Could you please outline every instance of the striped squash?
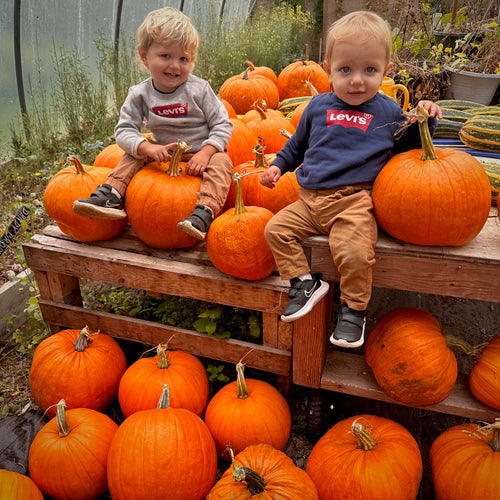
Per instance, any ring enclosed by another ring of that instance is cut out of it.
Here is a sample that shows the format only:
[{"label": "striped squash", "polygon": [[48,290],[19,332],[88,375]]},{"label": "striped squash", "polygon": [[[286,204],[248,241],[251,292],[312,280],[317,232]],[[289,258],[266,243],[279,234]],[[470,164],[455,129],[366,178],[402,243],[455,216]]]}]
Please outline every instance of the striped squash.
[{"label": "striped squash", "polygon": [[498,205],[498,198],[500,191],[500,164],[497,164],[489,162],[481,162],[487,174],[491,184],[492,202],[493,205]]},{"label": "striped squash", "polygon": [[500,152],[500,116],[480,115],[473,117],[465,122],[460,131],[459,134],[461,140],[466,146],[475,149],[492,152]]},{"label": "striped squash", "polygon": [[301,96],[299,97],[293,97],[285,99],[278,104],[277,110],[281,112],[286,116],[295,110],[300,104],[304,102],[309,102],[313,96]]},{"label": "striped squash", "polygon": [[448,100],[440,100],[436,102],[441,108],[450,108],[469,111],[476,108],[481,108],[485,106],[484,105],[476,102],[464,100],[455,100],[450,99]]},{"label": "striped squash", "polygon": [[484,106],[480,108],[475,108],[468,111],[472,112],[475,115],[491,115],[500,116],[500,105],[492,105],[488,106]]}]

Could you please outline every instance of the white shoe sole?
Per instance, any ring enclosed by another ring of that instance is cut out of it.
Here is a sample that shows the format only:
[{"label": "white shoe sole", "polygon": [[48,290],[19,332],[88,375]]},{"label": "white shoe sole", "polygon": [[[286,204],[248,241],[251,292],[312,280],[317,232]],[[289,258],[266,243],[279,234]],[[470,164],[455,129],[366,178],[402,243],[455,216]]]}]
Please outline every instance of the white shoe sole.
[{"label": "white shoe sole", "polygon": [[330,339],[330,343],[336,346],[346,348],[355,348],[360,347],[364,344],[364,340],[366,323],[366,317],[363,324],[362,333],[360,339],[354,342],[349,342],[343,339],[338,339],[334,338],[334,333],[331,334]]},{"label": "white shoe sole", "polygon": [[125,210],[121,209],[108,208],[80,202],[78,200],[73,203],[73,212],[78,215],[83,217],[90,218],[96,218],[104,220],[122,220],[127,218],[127,214]]},{"label": "white shoe sole", "polygon": [[192,225],[192,223],[188,220],[182,220],[177,224],[177,228],[187,234],[198,239],[203,240],[206,238],[206,233],[200,231]]},{"label": "white shoe sole", "polygon": [[284,322],[290,322],[295,320],[309,313],[316,304],[325,296],[329,289],[329,284],[322,281],[320,286],[312,295],[310,299],[304,307],[298,311],[293,314],[285,316],[281,314],[281,320]]}]

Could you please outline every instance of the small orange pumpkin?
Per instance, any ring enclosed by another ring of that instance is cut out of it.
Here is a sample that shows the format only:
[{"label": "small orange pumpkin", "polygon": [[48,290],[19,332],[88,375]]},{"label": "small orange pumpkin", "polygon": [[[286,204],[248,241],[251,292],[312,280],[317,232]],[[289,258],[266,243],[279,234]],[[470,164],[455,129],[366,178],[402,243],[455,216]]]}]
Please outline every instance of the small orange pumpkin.
[{"label": "small orange pumpkin", "polygon": [[239,118],[242,122],[247,123],[257,119],[261,119],[261,111],[263,111],[264,115],[269,118],[275,117],[284,118],[283,112],[277,110],[268,108],[267,104],[262,100],[258,100],[252,104],[252,109]]},{"label": "small orange pumpkin", "polygon": [[94,161],[93,165],[95,166],[104,167],[112,169],[118,164],[124,153],[124,151],[119,145],[115,143],[107,146],[98,154]]},{"label": "small orange pumpkin", "polygon": [[126,226],[127,220],[109,220],[91,219],[77,215],[73,211],[73,204],[77,199],[90,197],[99,184],[105,183],[110,172],[110,168],[84,165],[75,157],[70,157],[71,165],[62,169],[51,178],[44,192],[43,203],[48,215],[55,220],[61,231],[82,242],[90,242],[108,240],[117,235]]},{"label": "small orange pumpkin", "polygon": [[16,472],[3,469],[0,469],[0,498],[7,500],[43,500],[43,495],[42,493],[34,481],[29,477],[23,474]]},{"label": "small orange pumpkin", "polygon": [[251,61],[247,60],[245,62],[250,69],[250,75],[259,75],[267,77],[271,80],[277,85],[278,78],[276,74],[272,68],[265,66],[255,66]]},{"label": "small orange pumpkin", "polygon": [[306,82],[310,82],[319,94],[329,92],[330,86],[328,75],[321,65],[315,62],[306,59],[293,62],[285,67],[280,73],[278,77],[278,84],[279,96],[280,102],[288,98],[306,96],[311,95],[310,88]]},{"label": "small orange pumpkin", "polygon": [[496,335],[484,348],[479,358],[471,369],[468,379],[469,387],[475,397],[484,403],[496,409],[500,409],[500,335]]}]

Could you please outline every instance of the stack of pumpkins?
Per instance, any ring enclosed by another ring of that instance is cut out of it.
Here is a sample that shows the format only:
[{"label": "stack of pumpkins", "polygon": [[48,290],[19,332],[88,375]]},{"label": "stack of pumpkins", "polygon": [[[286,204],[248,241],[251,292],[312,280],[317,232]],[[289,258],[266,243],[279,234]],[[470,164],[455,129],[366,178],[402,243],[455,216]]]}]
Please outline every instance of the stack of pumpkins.
[{"label": "stack of pumpkins", "polygon": [[[207,373],[199,358],[185,352],[168,350],[166,345],[157,346],[156,351],[127,365],[126,357],[119,344],[110,336],[84,328],[79,330],[64,330],[42,341],[35,352],[29,378],[33,399],[52,419],[45,424],[32,441],[29,453],[29,477],[12,472],[0,471],[0,496],[11,500],[42,499],[42,493],[56,500],[93,500],[109,492],[113,500],[132,500],[157,499],[186,500],[252,498],[318,500],[376,498],[392,500],[413,500],[417,497],[423,472],[421,452],[414,436],[395,420],[370,414],[354,415],[338,422],[323,435],[312,449],[305,470],[298,468],[282,450],[290,437],[292,418],[287,401],[273,386],[264,380],[245,378],[243,363],[236,364],[236,380],[226,384],[210,398]],[[485,426],[466,424],[449,428],[431,445],[430,456],[436,496],[439,500],[480,500],[497,497],[499,489],[500,426],[497,422]],[[481,386],[494,399],[487,402],[500,409],[500,391],[495,381],[500,373],[500,337],[496,337],[484,350],[471,375],[471,389]],[[444,365],[439,355],[429,351],[441,341],[429,337],[440,335],[440,326],[427,314],[421,313],[404,327],[409,333],[418,321],[434,332],[421,341],[421,365],[429,357]],[[383,341],[401,363],[408,360],[393,353],[405,339],[390,348],[390,332],[401,326],[404,316],[401,311],[380,321],[373,350]],[[431,401],[426,381],[421,381],[419,405],[425,395]],[[217,467],[225,462],[231,464],[217,482]],[[108,407],[114,400],[118,402],[122,416],[115,409],[110,417]]]}]

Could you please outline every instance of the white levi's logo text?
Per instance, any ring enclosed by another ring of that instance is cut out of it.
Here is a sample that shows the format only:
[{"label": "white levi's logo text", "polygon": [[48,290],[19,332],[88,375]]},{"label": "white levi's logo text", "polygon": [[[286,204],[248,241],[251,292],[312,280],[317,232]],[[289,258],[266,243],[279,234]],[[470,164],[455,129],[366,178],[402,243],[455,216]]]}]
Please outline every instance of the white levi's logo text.
[{"label": "white levi's logo text", "polygon": [[183,117],[187,116],[188,112],[188,102],[184,103],[179,103],[161,106],[156,106],[151,109],[156,115],[164,117],[177,118]]},{"label": "white levi's logo text", "polygon": [[367,129],[373,117],[373,115],[352,110],[340,110],[328,109],[326,118],[328,127],[335,125],[340,125],[346,128],[357,128],[365,132]]}]

